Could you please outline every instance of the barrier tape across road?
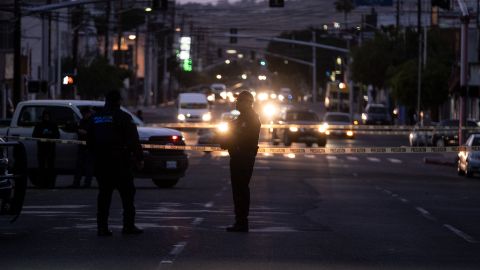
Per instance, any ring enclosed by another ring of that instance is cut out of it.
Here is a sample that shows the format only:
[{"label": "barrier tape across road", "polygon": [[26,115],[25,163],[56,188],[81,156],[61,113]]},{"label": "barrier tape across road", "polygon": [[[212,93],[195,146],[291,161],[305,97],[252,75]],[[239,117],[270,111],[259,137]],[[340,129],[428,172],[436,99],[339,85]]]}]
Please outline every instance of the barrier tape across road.
[{"label": "barrier tape across road", "polygon": [[[463,146],[433,147],[408,147],[404,146],[398,147],[306,147],[302,148],[286,147],[262,147],[259,148],[258,153],[283,154],[315,154],[319,155],[326,154],[376,154],[423,153],[456,153],[456,152],[469,150],[480,151],[480,146],[467,147]],[[142,144],[142,149],[169,150],[174,150],[197,151],[205,152],[226,151],[217,146],[189,145],[186,146],[174,145]],[[50,139],[26,137],[9,136],[5,138],[16,140],[24,140],[44,142],[52,142],[62,144],[66,144],[85,145],[85,141],[56,139]]]}]

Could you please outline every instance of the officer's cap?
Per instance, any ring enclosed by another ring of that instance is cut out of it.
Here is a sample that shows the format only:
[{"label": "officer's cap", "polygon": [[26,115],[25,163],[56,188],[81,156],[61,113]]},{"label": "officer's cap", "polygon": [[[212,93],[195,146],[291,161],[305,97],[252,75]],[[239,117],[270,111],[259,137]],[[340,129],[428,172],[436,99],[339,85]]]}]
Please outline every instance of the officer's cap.
[{"label": "officer's cap", "polygon": [[248,91],[245,90],[240,93],[239,93],[237,97],[237,101],[247,101],[251,103],[255,102],[254,101],[254,98],[252,94]]}]

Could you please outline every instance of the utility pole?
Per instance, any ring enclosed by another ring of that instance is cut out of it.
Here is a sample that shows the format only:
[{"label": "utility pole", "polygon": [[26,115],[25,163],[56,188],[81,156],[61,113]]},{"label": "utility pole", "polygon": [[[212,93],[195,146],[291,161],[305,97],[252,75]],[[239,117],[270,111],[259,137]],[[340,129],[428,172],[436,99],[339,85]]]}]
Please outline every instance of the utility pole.
[{"label": "utility pole", "polygon": [[15,0],[14,5],[14,70],[13,93],[13,102],[15,106],[22,100],[22,88],[21,81],[22,83],[21,64],[22,61],[21,56],[21,21],[22,17],[21,10],[21,0]]},{"label": "utility pole", "polygon": [[460,75],[460,100],[459,139],[459,145],[463,144],[465,140],[463,127],[465,126],[466,118],[465,105],[468,83],[467,79],[468,77],[467,73],[468,71],[468,28],[470,20],[470,15],[468,9],[464,0],[457,0],[460,7],[462,13],[460,17],[461,25],[461,45],[460,68],[461,66]]},{"label": "utility pole", "polygon": [[417,90],[417,122],[421,121],[420,117],[421,109],[421,93],[422,89],[421,88],[422,80],[421,76],[422,76],[422,26],[421,18],[422,20],[422,4],[421,0],[417,0],[417,25],[418,47],[418,69]]},{"label": "utility pole", "polygon": [[396,0],[396,32],[398,36],[400,24],[400,0]]},{"label": "utility pole", "polygon": [[111,0],[107,1],[106,13],[105,28],[105,35],[104,52],[104,56],[107,60],[108,62],[109,54],[109,31],[110,25],[109,27],[110,22],[111,4]]},{"label": "utility pole", "polygon": [[[313,103],[316,103],[317,99],[317,69],[316,50],[317,48],[314,46],[312,46],[312,64],[313,62],[312,71],[312,97]],[[316,30],[313,30],[312,33],[312,43],[316,43]]]}]

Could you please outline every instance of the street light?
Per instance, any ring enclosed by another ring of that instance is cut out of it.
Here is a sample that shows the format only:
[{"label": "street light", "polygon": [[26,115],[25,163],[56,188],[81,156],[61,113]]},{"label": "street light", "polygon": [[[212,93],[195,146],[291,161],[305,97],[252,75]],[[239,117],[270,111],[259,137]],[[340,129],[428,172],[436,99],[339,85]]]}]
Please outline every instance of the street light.
[{"label": "street light", "polygon": [[241,77],[242,79],[246,80],[247,79],[247,75],[246,74],[242,74]]},{"label": "street light", "polygon": [[131,34],[131,35],[128,36],[128,39],[131,40],[135,40],[136,39],[136,35]]},{"label": "street light", "polygon": [[227,64],[227,65],[231,63],[231,61],[227,59],[226,61],[225,59],[225,64]]},{"label": "street light", "polygon": [[150,7],[148,7],[146,8],[145,9],[146,12],[151,12],[152,10],[152,8]]},{"label": "street light", "polygon": [[222,79],[222,75],[218,74],[217,73],[216,77],[218,80]]}]

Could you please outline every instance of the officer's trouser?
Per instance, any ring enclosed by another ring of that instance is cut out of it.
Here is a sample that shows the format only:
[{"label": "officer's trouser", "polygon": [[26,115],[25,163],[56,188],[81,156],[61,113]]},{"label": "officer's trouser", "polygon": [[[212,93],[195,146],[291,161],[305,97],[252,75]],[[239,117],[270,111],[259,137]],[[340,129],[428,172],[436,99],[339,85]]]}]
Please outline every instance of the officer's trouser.
[{"label": "officer's trouser", "polygon": [[233,196],[236,220],[236,224],[243,225],[248,224],[248,219],[250,203],[250,196],[249,183],[252,176],[255,159],[255,155],[250,157],[241,157],[243,158],[235,157],[231,157],[230,162],[230,167],[231,181]]},{"label": "officer's trouser", "polygon": [[111,201],[114,189],[118,190],[121,197],[123,208],[123,227],[131,227],[134,225],[135,213],[134,199],[135,193],[134,179],[132,173],[128,171],[126,172],[121,170],[119,171],[117,167],[117,171],[113,170],[108,171],[104,170],[96,172],[96,178],[99,186],[99,190],[97,204],[97,223],[99,228],[104,228],[108,227],[108,219]]},{"label": "officer's trouser", "polygon": [[40,178],[45,182],[48,187],[55,187],[55,163],[56,151],[55,144],[42,142],[38,144],[37,152],[37,156]]}]

